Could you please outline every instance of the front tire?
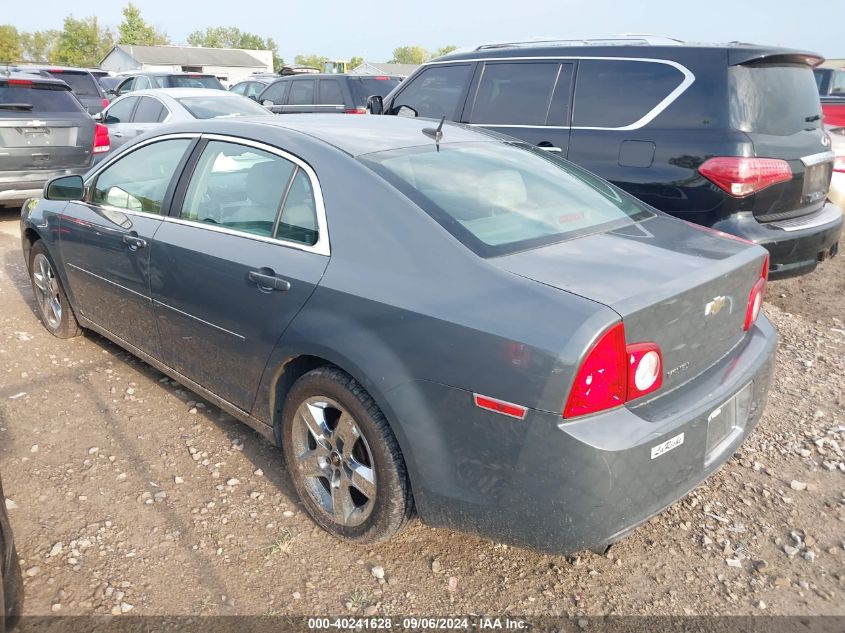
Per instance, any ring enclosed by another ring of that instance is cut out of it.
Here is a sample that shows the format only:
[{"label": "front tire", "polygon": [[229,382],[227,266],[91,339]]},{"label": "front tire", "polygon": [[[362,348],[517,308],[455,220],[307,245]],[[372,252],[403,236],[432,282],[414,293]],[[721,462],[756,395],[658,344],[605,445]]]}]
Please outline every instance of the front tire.
[{"label": "front tire", "polygon": [[370,396],[351,376],[336,368],[322,367],[309,372],[296,381],[289,393],[282,411],[282,447],[288,471],[298,494],[309,513],[318,525],[341,540],[357,544],[371,544],[387,540],[400,531],[409,520],[414,506],[404,460],[394,435],[382,413]]},{"label": "front tire", "polygon": [[38,240],[33,245],[30,253],[29,272],[32,286],[38,308],[39,317],[43,325],[50,333],[59,338],[66,339],[80,335],[82,331],[73,312],[53,263],[42,241]]}]

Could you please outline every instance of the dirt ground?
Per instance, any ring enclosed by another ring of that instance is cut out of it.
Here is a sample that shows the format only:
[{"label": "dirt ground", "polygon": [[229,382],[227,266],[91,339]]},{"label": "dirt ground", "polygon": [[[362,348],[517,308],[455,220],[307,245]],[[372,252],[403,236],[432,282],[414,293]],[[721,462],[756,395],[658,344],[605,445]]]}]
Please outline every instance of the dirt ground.
[{"label": "dirt ground", "polygon": [[845,614],[845,462],[845,257],[828,262],[808,277],[770,284],[765,311],[782,333],[775,382],[763,421],[737,454],[711,479],[604,555],[548,556],[415,522],[392,543],[363,550],[340,543],[316,527],[298,503],[277,449],[247,428],[141,362],[93,333],[66,342],[52,337],[38,323],[17,235],[17,211],[0,211],[0,468],[25,577],[27,614],[251,614],[342,615],[453,614]]}]

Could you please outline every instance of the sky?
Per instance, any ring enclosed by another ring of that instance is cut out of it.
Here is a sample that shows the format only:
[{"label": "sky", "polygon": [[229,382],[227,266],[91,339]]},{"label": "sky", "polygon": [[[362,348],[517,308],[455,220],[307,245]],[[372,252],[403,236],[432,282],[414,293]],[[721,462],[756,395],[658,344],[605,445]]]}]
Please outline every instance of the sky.
[{"label": "sky", "polygon": [[[598,0],[498,0],[351,1],[323,0],[246,2],[234,0],[134,0],[146,20],[169,35],[173,43],[184,43],[189,32],[211,26],[233,26],[276,41],[283,59],[291,63],[296,54],[318,54],[341,60],[359,55],[372,62],[389,61],[394,47],[418,44],[430,50],[451,44],[463,47],[485,43],[546,38],[573,38],[617,36],[626,33],[645,33],[671,36],[688,41],[739,41],[780,45],[813,51],[830,58],[845,58],[845,0],[817,0],[805,3],[792,0]],[[29,3],[16,0],[0,0],[0,21],[26,31],[60,28],[63,19],[69,12],[78,18],[95,14],[102,23],[113,27],[120,23],[123,0],[39,0],[36,12]]]}]

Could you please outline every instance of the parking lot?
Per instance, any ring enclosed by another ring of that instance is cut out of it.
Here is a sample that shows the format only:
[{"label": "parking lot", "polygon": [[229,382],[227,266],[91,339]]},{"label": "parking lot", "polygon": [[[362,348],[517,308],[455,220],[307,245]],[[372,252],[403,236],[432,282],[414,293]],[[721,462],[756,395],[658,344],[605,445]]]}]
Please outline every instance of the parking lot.
[{"label": "parking lot", "polygon": [[53,338],[38,322],[17,234],[17,210],[0,210],[0,465],[26,585],[26,614],[417,614],[493,613],[500,614],[845,614],[845,406],[845,264],[839,256],[806,278],[770,283],[765,311],[781,334],[774,384],[762,423],[720,472],[604,555],[585,552],[569,556],[552,556],[504,546],[466,534],[431,528],[417,522],[387,545],[360,549],[343,544],[316,527],[298,503],[278,450],[257,434],[94,333],[68,341]]}]

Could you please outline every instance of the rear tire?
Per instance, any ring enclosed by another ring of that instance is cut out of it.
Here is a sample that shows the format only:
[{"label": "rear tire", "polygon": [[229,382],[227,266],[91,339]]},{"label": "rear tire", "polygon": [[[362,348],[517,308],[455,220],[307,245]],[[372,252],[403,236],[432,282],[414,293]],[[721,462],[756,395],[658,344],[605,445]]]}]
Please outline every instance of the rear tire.
[{"label": "rear tire", "polygon": [[33,244],[30,254],[29,270],[31,282],[36,301],[38,314],[43,325],[50,333],[59,338],[65,339],[79,336],[82,332],[56,271],[55,265],[42,241],[38,240]]},{"label": "rear tire", "polygon": [[405,526],[412,514],[413,501],[405,464],[398,443],[383,414],[363,387],[345,372],[333,367],[321,367],[309,372],[296,381],[286,399],[282,414],[282,446],[287,468],[299,497],[316,523],[331,534],[345,541],[356,544],[371,544],[388,540]]}]

